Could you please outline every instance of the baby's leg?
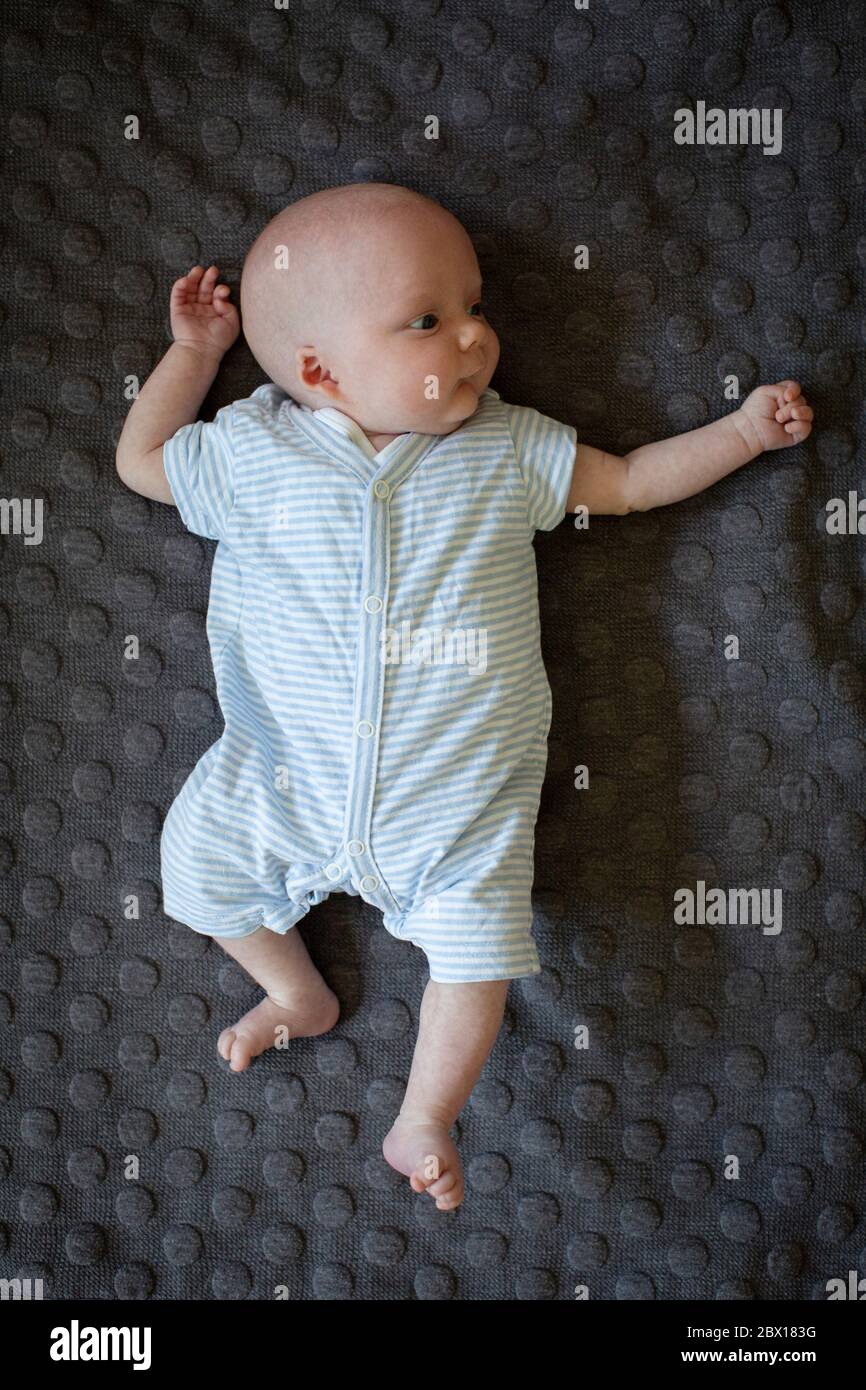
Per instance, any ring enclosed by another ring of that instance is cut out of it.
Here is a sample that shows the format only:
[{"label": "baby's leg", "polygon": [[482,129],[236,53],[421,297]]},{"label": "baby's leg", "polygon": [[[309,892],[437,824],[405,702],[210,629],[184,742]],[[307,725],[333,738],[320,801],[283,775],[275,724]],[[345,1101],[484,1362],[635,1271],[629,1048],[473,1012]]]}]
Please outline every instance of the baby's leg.
[{"label": "baby's leg", "polygon": [[218,1051],[234,1071],[244,1070],[253,1057],[288,1038],[319,1035],[333,1027],[339,1015],[339,1002],[311,960],[301,936],[295,927],[280,935],[263,926],[248,936],[236,938],[216,938],[225,951],[236,960],[266,992],[266,997],[232,1027],[224,1030],[218,1040]]},{"label": "baby's leg", "polygon": [[510,980],[446,984],[429,980],[422,1000],[419,1031],[405,1097],[398,1117],[383,1144],[384,1157],[398,1171],[407,1175],[415,1192],[427,1190],[441,1210],[451,1210],[463,1200],[463,1168],[449,1131],[472,1091],[500,1030]]}]

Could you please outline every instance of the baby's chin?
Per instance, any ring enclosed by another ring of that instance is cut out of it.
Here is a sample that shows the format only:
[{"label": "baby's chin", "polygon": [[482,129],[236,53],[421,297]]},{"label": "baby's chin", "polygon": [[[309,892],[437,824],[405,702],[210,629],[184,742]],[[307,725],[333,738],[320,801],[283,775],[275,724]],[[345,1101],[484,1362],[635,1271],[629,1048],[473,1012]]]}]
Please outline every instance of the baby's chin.
[{"label": "baby's chin", "polygon": [[467,379],[458,383],[454,392],[454,408],[462,412],[466,411],[471,414],[477,406],[480,397],[487,385],[483,376],[479,375],[477,379]]},{"label": "baby's chin", "polygon": [[[438,402],[438,410],[434,413],[402,423],[397,430],[377,431],[381,433],[400,433],[447,434],[452,432],[473,415],[478,407],[481,391],[469,381],[462,381],[455,384],[447,400]],[[479,378],[478,388],[482,386],[483,378]]]},{"label": "baby's chin", "polygon": [[452,392],[452,409],[461,410],[472,408],[473,402],[477,403],[480,396],[486,387],[487,383],[483,374],[479,374],[475,377],[462,380],[457,382]]},{"label": "baby's chin", "polygon": [[478,407],[480,391],[469,382],[465,381],[457,384],[452,393],[446,409],[439,412],[434,422],[427,423],[427,433],[450,433],[474,414]]}]

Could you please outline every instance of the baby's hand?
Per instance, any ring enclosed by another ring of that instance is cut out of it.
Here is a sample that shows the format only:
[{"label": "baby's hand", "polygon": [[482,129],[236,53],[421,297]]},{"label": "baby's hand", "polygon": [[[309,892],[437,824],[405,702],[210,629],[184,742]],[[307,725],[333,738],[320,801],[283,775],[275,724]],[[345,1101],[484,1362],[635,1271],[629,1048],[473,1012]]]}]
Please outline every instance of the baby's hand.
[{"label": "baby's hand", "polygon": [[170,300],[170,323],[175,342],[191,347],[201,352],[210,352],[222,356],[232,345],[238,336],[240,325],[237,310],[229,300],[230,288],[224,284],[215,285],[218,269],[214,264],[205,271],[198,264],[186,275],[178,279],[173,285]]},{"label": "baby's hand", "polygon": [[747,398],[738,412],[746,418],[746,422],[757,437],[761,451],[773,450],[803,442],[812,431],[813,410],[802,395],[799,382],[786,380],[774,385],[766,385],[756,388]]}]

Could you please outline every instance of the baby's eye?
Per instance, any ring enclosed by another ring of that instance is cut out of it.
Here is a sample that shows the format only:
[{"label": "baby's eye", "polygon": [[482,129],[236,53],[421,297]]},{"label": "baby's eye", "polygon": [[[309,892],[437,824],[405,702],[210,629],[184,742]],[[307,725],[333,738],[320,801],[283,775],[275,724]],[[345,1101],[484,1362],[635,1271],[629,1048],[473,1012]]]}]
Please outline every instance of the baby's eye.
[{"label": "baby's eye", "polygon": [[[435,326],[438,321],[438,316],[432,313],[427,313],[410,323],[409,327],[414,327],[419,324],[422,329],[429,329]],[[424,322],[424,320],[433,320],[433,323]]]},{"label": "baby's eye", "polygon": [[469,311],[471,314],[474,310],[477,316],[481,316],[483,312],[482,306],[480,300],[477,303],[471,306]]}]

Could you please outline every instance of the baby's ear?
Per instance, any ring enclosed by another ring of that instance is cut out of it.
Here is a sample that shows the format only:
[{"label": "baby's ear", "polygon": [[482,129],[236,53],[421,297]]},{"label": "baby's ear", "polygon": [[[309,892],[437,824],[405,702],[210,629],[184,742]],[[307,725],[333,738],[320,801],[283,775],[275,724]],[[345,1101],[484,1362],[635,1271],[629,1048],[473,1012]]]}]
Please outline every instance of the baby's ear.
[{"label": "baby's ear", "polygon": [[295,356],[296,368],[298,379],[303,386],[309,389],[317,388],[324,391],[329,395],[337,394],[338,381],[334,379],[313,346],[306,346],[297,349]]}]

